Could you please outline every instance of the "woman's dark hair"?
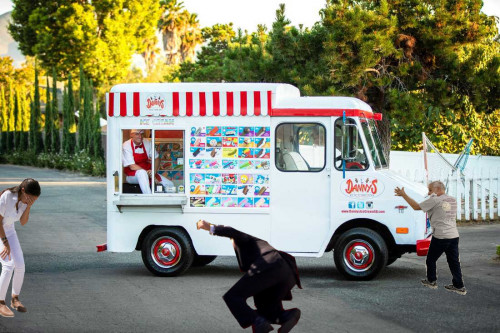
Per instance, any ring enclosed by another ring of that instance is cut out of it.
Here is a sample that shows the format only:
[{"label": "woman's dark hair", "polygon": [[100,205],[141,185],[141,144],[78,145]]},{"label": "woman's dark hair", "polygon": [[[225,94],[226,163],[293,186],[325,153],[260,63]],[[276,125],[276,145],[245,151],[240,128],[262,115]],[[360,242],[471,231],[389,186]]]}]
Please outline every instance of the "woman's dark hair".
[{"label": "woman's dark hair", "polygon": [[28,179],[23,180],[20,185],[5,189],[0,193],[0,197],[5,191],[9,190],[13,193],[19,193],[23,187],[25,189],[25,193],[38,197],[41,193],[41,189],[39,183],[35,180],[31,178],[26,178]]}]

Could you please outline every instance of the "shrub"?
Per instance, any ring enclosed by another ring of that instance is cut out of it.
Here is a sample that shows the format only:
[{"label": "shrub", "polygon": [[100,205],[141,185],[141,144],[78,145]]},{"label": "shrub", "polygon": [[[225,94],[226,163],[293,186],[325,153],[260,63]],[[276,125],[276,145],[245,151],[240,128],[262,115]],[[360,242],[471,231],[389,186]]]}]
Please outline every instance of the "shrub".
[{"label": "shrub", "polygon": [[105,176],[106,170],[105,162],[103,159],[90,157],[85,151],[79,151],[74,154],[42,153],[36,155],[33,151],[29,150],[30,151],[17,151],[10,153],[0,155],[0,163],[6,163],[39,167],[51,168],[61,170],[67,170],[80,172],[84,174],[95,176]]},{"label": "shrub", "polygon": [[496,253],[499,258],[500,258],[500,245],[498,245],[497,248]]}]

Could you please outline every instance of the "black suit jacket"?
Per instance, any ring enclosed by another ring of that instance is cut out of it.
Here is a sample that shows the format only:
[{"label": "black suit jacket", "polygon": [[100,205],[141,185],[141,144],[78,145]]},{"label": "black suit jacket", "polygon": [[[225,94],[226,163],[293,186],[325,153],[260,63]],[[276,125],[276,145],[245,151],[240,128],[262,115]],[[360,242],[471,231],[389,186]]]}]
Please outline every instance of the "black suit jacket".
[{"label": "black suit jacket", "polygon": [[261,272],[283,261],[290,266],[293,272],[296,283],[299,288],[302,288],[300,282],[298,271],[296,264],[295,258],[287,253],[275,249],[267,242],[263,240],[247,234],[230,227],[219,225],[214,225],[213,234],[217,236],[227,237],[232,239],[238,262],[240,269],[245,272],[251,268],[254,270]]}]

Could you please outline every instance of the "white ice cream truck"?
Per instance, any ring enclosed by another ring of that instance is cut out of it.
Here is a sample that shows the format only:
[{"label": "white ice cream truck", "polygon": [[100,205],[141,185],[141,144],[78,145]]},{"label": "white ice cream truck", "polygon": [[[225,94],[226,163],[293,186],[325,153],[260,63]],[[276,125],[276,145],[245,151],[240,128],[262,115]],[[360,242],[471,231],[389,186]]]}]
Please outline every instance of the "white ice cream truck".
[{"label": "white ice cream truck", "polygon": [[[204,219],[216,224],[228,225],[265,240],[278,249],[299,257],[321,257],[325,252],[332,251],[336,268],[349,279],[371,279],[404,253],[415,252],[419,255],[426,255],[430,239],[430,230],[424,213],[410,209],[401,197],[394,197],[394,186],[404,186],[408,194],[419,201],[428,193],[424,185],[409,182],[390,171],[383,153],[375,121],[382,119],[366,103],[351,97],[301,97],[298,88],[287,84],[245,83],[171,83],[167,84],[124,84],[113,87],[107,95],[108,130],[107,139],[107,243],[97,249],[118,252],[141,251],[145,266],[155,275],[170,276],[181,274],[191,266],[207,265],[217,257],[235,255],[230,242],[196,229],[196,220]],[[159,163],[152,159],[153,169],[174,183],[174,187],[165,189],[151,180],[151,194],[142,194],[138,186],[126,183],[122,158],[122,143],[130,138],[130,129],[142,129],[158,153]]]}]

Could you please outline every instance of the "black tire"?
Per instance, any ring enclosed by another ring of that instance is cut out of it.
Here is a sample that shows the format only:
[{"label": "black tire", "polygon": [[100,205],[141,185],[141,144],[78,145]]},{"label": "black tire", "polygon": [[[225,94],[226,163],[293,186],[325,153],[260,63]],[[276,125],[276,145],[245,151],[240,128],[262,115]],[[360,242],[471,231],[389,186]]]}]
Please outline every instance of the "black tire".
[{"label": "black tire", "polygon": [[386,265],[388,258],[388,251],[386,243],[378,233],[370,229],[364,228],[355,228],[347,231],[339,237],[334,250],[334,259],[336,267],[342,275],[351,280],[369,280],[374,278]]},{"label": "black tire", "polygon": [[155,275],[167,277],[180,275],[186,271],[192,264],[194,255],[194,251],[189,236],[183,230],[175,228],[157,228],[149,232],[144,239],[142,243],[142,259],[147,269]]},{"label": "black tire", "polygon": [[191,265],[193,267],[200,267],[205,266],[209,264],[214,261],[217,257],[218,256],[201,255],[195,254],[194,257],[193,261]]}]

